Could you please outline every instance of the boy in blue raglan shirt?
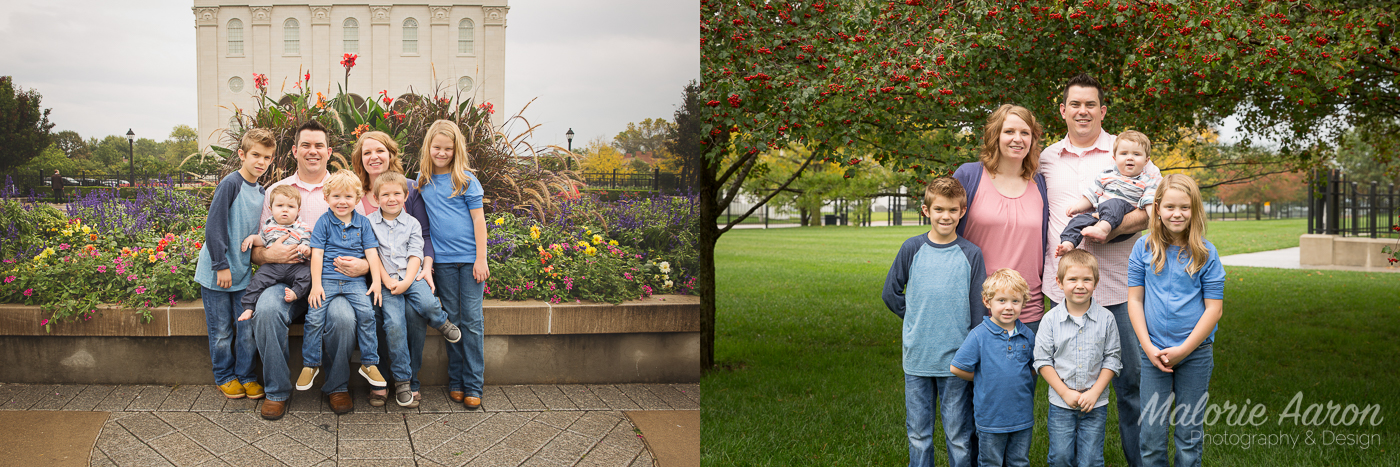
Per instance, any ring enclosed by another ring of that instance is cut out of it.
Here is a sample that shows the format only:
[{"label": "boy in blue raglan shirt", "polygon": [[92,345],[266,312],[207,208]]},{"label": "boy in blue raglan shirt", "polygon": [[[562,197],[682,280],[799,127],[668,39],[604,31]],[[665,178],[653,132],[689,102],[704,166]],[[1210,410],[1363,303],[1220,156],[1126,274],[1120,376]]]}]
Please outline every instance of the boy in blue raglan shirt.
[{"label": "boy in blue raglan shirt", "polygon": [[241,311],[241,299],[252,277],[250,252],[241,250],[237,242],[257,231],[264,198],[264,189],[256,181],[270,166],[276,150],[276,142],[270,130],[254,128],[244,133],[237,155],[242,162],[241,169],[221,179],[213,195],[205,225],[205,241],[200,250],[194,280],[201,285],[201,297],[206,316],[212,365],[216,383],[227,398],[262,398],[265,392],[257,381],[253,362],[256,351],[249,322],[234,320]]},{"label": "boy in blue raglan shirt", "polygon": [[905,375],[906,421],[911,467],[934,466],[933,438],[936,413],[941,412],[950,466],[971,467],[977,457],[972,410],[972,384],[955,376],[950,370],[952,359],[974,323],[979,325],[986,311],[980,295],[985,272],[981,249],[955,233],[958,223],[966,212],[966,191],[955,179],[944,177],[930,182],[924,192],[922,211],[932,222],[931,231],[905,240],[888,273],[882,296],[889,309],[903,319],[903,367]]}]

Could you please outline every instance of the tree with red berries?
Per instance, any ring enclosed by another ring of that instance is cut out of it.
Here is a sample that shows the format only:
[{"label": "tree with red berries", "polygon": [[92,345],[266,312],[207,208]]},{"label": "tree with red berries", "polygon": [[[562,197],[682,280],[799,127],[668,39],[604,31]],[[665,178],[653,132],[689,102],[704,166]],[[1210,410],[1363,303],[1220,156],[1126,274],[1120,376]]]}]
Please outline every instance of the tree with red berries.
[{"label": "tree with red berries", "polygon": [[840,148],[860,148],[881,164],[916,178],[946,174],[972,157],[975,141],[962,131],[976,129],[995,106],[1011,102],[1034,110],[1053,139],[1065,133],[1058,112],[1063,83],[1074,74],[1090,73],[1104,83],[1109,114],[1105,123],[1111,133],[1133,128],[1151,135],[1176,135],[1180,129],[1203,130],[1236,115],[1247,138],[1265,138],[1278,142],[1281,159],[1295,169],[1317,164],[1348,128],[1370,128],[1380,134],[1400,135],[1400,43],[1396,37],[1397,10],[1386,2],[1324,1],[1202,0],[1172,3],[1131,0],[1064,2],[1011,2],[986,0],[871,2],[701,0],[702,121],[707,169],[701,173],[701,291],[705,316],[701,358],[707,369],[713,361],[713,244],[725,230],[714,222],[733,199],[761,152],[796,142],[812,151],[807,163],[841,161],[835,154]]}]

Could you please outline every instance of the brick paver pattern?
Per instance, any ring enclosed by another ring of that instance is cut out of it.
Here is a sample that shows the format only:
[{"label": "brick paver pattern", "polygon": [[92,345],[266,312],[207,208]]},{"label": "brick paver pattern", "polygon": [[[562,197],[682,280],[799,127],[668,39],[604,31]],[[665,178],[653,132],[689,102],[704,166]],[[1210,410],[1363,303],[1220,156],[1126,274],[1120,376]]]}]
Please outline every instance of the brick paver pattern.
[{"label": "brick paver pattern", "polygon": [[92,466],[217,466],[222,465],[373,466],[654,466],[654,460],[637,431],[621,410],[699,410],[700,394],[698,384],[553,385],[485,386],[482,410],[470,411],[448,399],[445,387],[424,387],[420,408],[400,408],[391,400],[383,407],[370,407],[366,389],[353,389],[355,412],[339,416],[332,413],[324,396],[317,391],[295,392],[284,419],[268,422],[259,417],[259,400],[226,399],[215,386],[89,385],[33,385],[0,383],[0,410],[59,410],[111,412],[89,457]]}]

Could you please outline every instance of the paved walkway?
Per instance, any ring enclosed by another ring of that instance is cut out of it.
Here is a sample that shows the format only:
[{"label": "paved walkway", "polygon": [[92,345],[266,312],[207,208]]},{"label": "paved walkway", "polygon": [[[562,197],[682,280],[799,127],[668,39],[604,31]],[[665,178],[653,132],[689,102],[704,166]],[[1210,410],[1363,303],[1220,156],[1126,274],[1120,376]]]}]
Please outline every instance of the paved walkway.
[{"label": "paved walkway", "polygon": [[1222,265],[1296,269],[1333,270],[1368,272],[1400,272],[1400,267],[1368,267],[1346,266],[1316,266],[1312,265],[1304,266],[1300,264],[1300,247],[1295,247],[1284,249],[1232,255],[1221,257]]},{"label": "paved walkway", "polygon": [[622,410],[699,410],[699,384],[485,386],[482,410],[467,412],[460,403],[450,403],[444,387],[424,387],[421,407],[407,410],[390,401],[385,407],[370,407],[365,389],[352,389],[356,411],[342,416],[333,415],[320,391],[295,392],[284,419],[268,422],[258,416],[258,401],[224,398],[214,385],[188,386],[32,385],[0,383],[0,410],[63,410],[111,412],[90,455],[93,466],[220,465],[287,465],[550,466],[555,465],[654,466],[653,457]]}]

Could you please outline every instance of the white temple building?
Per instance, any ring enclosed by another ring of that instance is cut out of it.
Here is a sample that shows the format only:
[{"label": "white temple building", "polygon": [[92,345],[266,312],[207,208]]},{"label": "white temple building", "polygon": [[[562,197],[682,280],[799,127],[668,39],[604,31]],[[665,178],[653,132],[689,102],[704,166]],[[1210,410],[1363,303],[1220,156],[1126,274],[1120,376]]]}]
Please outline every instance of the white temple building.
[{"label": "white temple building", "polygon": [[507,0],[479,0],[474,5],[445,0],[428,0],[411,4],[372,4],[368,2],[252,3],[230,4],[212,0],[194,0],[198,74],[198,128],[204,147],[217,143],[222,130],[228,127],[235,108],[252,109],[258,105],[253,73],[267,75],[269,97],[301,91],[293,87],[302,75],[311,73],[310,90],[332,96],[345,81],[345,71],[340,63],[345,53],[358,55],[346,92],[373,99],[383,91],[396,98],[408,94],[430,95],[441,89],[442,95],[467,97],[478,103],[490,102],[498,109],[504,108],[505,33],[508,8]]}]

